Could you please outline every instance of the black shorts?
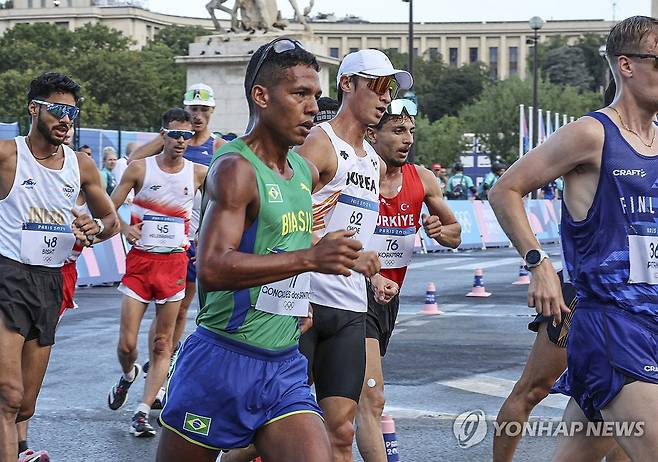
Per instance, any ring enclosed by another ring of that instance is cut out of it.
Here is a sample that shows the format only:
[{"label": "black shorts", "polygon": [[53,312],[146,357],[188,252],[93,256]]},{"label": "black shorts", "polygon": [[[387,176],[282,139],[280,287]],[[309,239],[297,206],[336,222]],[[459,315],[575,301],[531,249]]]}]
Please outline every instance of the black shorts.
[{"label": "black shorts", "polygon": [[366,316],[366,338],[373,338],[379,340],[380,350],[380,355],[384,357],[394,328],[399,308],[399,294],[396,294],[390,302],[384,305],[381,304],[376,301],[370,283],[367,283],[368,303],[368,310]]},{"label": "black shorts", "polygon": [[365,317],[366,313],[350,311],[328,307],[312,303],[313,313],[313,327],[300,337],[300,350],[307,358],[309,365],[309,370],[314,379],[316,394],[318,402],[327,397],[344,397],[358,402],[364,380],[366,359],[365,350]]},{"label": "black shorts", "polygon": [[551,342],[560,347],[565,348],[568,338],[569,329],[571,325],[573,315],[577,304],[576,291],[574,286],[568,282],[563,282],[562,270],[558,274],[560,278],[563,297],[566,305],[570,308],[571,312],[567,314],[562,313],[561,321],[557,326],[553,326],[553,317],[541,314],[537,314],[532,322],[527,326],[531,331],[538,332],[539,328],[542,323],[547,323],[547,330],[548,336]]},{"label": "black shorts", "polygon": [[4,322],[8,329],[15,330],[28,341],[38,339],[40,346],[49,346],[54,344],[56,328],[63,297],[63,277],[61,268],[54,268],[23,264],[7,258],[0,255],[0,272],[3,276],[0,281],[0,310],[4,318]]}]

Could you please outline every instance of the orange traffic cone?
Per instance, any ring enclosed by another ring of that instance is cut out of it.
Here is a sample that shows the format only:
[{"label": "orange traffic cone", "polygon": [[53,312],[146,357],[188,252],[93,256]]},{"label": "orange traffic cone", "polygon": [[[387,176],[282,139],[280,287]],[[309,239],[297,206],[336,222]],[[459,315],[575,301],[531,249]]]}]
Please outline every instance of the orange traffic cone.
[{"label": "orange traffic cone", "polygon": [[381,418],[381,424],[385,445],[387,457],[387,462],[398,462],[400,461],[398,449],[398,443],[395,431],[395,426],[393,418],[389,415],[383,414]]},{"label": "orange traffic cone", "polygon": [[425,315],[439,315],[444,313],[439,310],[436,301],[436,289],[434,283],[430,282],[427,285],[426,296],[425,303],[423,309],[418,313]]},{"label": "orange traffic cone", "polygon": [[474,276],[474,281],[472,289],[466,296],[471,297],[490,297],[492,293],[486,292],[483,281],[483,270],[480,268],[476,268]]},{"label": "orange traffic cone", "polygon": [[527,285],[530,283],[530,279],[528,271],[525,267],[525,261],[522,259],[520,264],[518,277],[517,280],[512,283],[514,285]]}]

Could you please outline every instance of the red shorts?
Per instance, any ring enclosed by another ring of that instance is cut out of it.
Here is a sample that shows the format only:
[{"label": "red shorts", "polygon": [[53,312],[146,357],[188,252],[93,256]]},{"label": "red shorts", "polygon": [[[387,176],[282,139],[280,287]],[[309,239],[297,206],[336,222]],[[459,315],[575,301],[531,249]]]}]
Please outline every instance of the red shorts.
[{"label": "red shorts", "polygon": [[62,266],[63,286],[63,297],[59,315],[61,317],[65,310],[76,308],[77,306],[74,300],[74,296],[78,274],[76,264],[76,262],[69,262],[71,263],[66,263]]},{"label": "red shorts", "polygon": [[141,251],[133,248],[128,254],[126,260],[126,272],[118,289],[124,294],[144,303],[154,301],[158,304],[182,300],[185,294],[186,277],[188,258],[185,252],[162,254]]}]

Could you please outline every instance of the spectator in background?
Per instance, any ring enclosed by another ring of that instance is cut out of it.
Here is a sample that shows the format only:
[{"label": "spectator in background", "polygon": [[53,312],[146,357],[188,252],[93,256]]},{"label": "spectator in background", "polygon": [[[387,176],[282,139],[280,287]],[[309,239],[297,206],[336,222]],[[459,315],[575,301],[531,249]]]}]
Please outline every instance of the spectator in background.
[{"label": "spectator in background", "polygon": [[81,146],[79,150],[81,152],[82,152],[86,153],[89,157],[93,157],[92,154],[92,150],[90,146],[85,144],[86,145]]},{"label": "spectator in background", "polygon": [[445,196],[448,180],[447,171],[440,163],[432,163],[432,171],[437,179],[442,192]]},{"label": "spectator in background", "polygon": [[117,162],[117,154],[114,148],[110,147],[105,147],[103,150],[101,176],[101,180],[108,195],[112,193],[117,184],[117,179],[114,172]]},{"label": "spectator in background", "polygon": [[494,161],[491,166],[491,171],[485,177],[483,181],[480,186],[480,189],[478,193],[478,198],[481,200],[487,200],[489,192],[494,185],[504,173],[507,167],[506,165],[498,161]]},{"label": "spectator in background", "polygon": [[319,111],[314,118],[314,124],[316,125],[323,122],[327,122],[333,119],[336,115],[338,111],[339,107],[338,101],[333,99],[329,97],[321,97],[317,102]]},{"label": "spectator in background", "polygon": [[125,154],[116,161],[116,165],[113,171],[114,175],[116,179],[117,183],[119,183],[124,172],[127,167],[128,163],[128,158],[133,150],[137,147],[135,142],[131,142],[126,145]]},{"label": "spectator in background", "polygon": [[472,179],[468,176],[464,175],[464,165],[460,162],[456,162],[453,167],[453,175],[448,180],[446,190],[446,195],[448,199],[455,200],[467,200],[469,197],[469,191],[474,195],[477,193]]}]

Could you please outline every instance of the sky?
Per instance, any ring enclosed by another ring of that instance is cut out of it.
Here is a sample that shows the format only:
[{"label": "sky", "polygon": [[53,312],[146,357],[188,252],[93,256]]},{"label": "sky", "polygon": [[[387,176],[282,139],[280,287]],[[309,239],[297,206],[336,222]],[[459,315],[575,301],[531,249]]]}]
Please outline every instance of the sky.
[{"label": "sky", "polygon": [[[539,16],[546,20],[557,19],[620,19],[635,15],[650,15],[651,0],[471,0],[460,0],[456,9],[454,0],[413,0],[415,22],[430,22],[526,20],[533,16]],[[355,15],[369,21],[378,22],[385,21],[406,22],[408,17],[408,4],[398,0],[315,0],[315,6],[312,13],[335,13],[339,18],[348,15]],[[149,0],[148,5],[151,10],[168,14],[201,17],[209,17],[205,8],[206,0]],[[292,10],[288,0],[278,0],[279,8],[286,17],[292,17]],[[297,0],[301,10],[308,5],[309,0]],[[228,0],[226,6],[233,6],[233,0]]]}]

